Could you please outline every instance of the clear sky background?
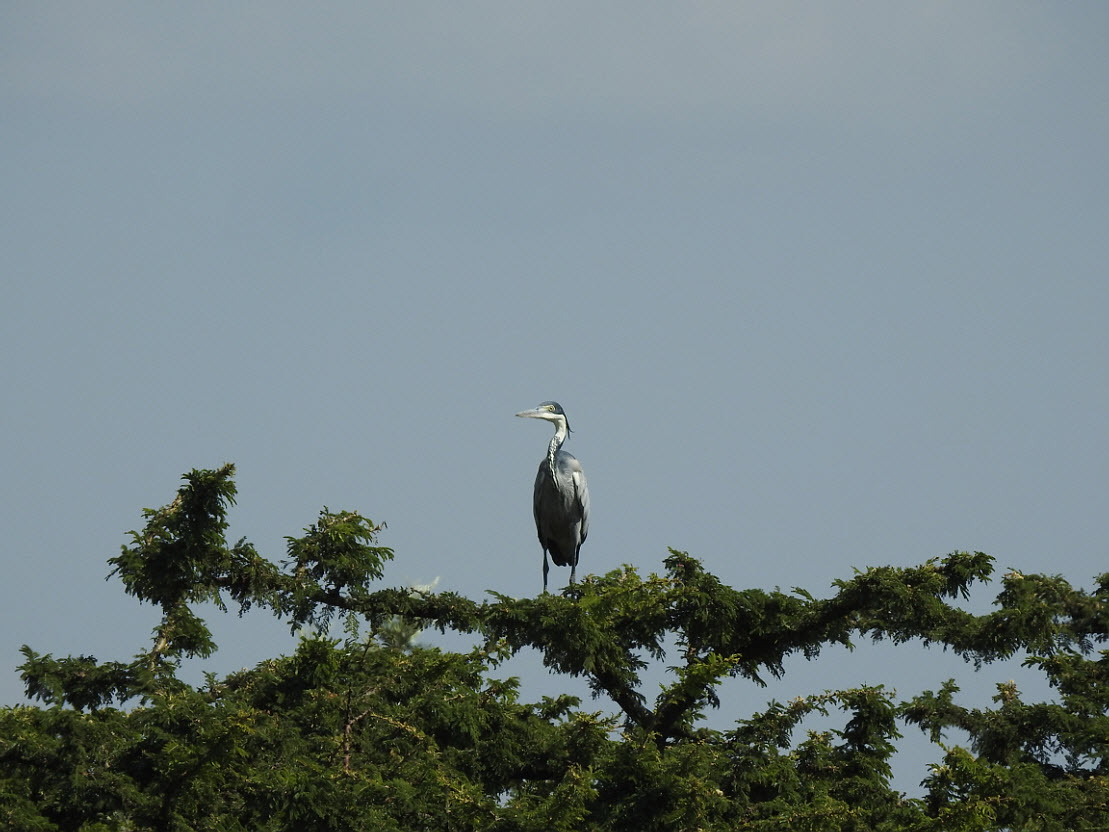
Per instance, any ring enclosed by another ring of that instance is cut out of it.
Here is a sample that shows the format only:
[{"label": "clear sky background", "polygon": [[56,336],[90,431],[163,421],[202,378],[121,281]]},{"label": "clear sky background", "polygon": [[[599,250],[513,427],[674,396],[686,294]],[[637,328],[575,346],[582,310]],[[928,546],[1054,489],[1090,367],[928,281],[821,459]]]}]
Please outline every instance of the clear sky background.
[{"label": "clear sky background", "polygon": [[[0,12],[0,434],[4,581],[0,585],[0,703],[21,701],[18,646],[123,661],[145,647],[158,613],[126,596],[106,565],[148,508],[169,503],[185,470],[236,462],[241,496],[230,527],[275,560],[325,504],[389,523],[381,542],[397,550],[386,584],[428,580],[479,599],[487,589],[527,597],[542,587],[529,492],[550,428],[512,415],[549,398],[562,402],[575,429],[567,445],[588,473],[594,513],[581,571],[658,570],[669,546],[688,551],[733,587],[805,587],[819,596],[857,567],[912,564],[959,549],[988,551],[1002,570],[1060,573],[1083,587],[1106,568],[1109,315],[1109,4],[1004,1],[972,3],[235,3],[11,3]],[[765,690],[734,681],[713,721],[722,727],[778,698],[867,682],[912,695],[956,674],[981,705],[1015,666],[973,669],[942,653],[905,646],[827,652]],[[221,652],[204,667],[223,673],[294,648],[288,630],[259,613],[213,617]],[[582,689],[521,658],[526,695]],[[911,790],[938,748],[898,763],[898,783]],[[996,587],[971,601],[985,611]]]}]

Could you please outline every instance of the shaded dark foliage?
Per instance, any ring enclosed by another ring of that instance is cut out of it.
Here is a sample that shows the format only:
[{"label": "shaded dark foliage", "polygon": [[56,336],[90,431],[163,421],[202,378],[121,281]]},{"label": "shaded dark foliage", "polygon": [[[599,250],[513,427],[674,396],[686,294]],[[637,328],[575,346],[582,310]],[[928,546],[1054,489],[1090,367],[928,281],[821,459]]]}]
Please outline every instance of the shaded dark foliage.
[{"label": "shaded dark foliage", "polygon": [[[588,578],[559,595],[477,602],[454,594],[372,588],[394,553],[377,543],[382,527],[356,513],[323,511],[301,537],[290,537],[283,562],[268,561],[244,540],[228,544],[226,514],[236,495],[231,466],[190,472],[170,505],[144,512],[146,524],[110,563],[127,592],[162,611],[149,648],[130,662],[99,662],[92,656],[54,658],[24,647],[23,680],[36,704],[0,711],[0,824],[19,830],[647,830],[661,829],[864,830],[1088,830],[1109,828],[1109,660],[1101,646],[1109,624],[1109,574],[1088,593],[1055,576],[1006,574],[993,612],[976,617],[956,605],[975,583],[991,580],[993,560],[982,553],[957,553],[910,568],[877,567],[836,582],[832,597],[726,587],[686,553],[671,551],[662,574],[643,577],[631,567]],[[861,637],[939,645],[977,665],[1016,656],[1044,673],[1059,695],[1056,703],[1025,703],[1013,684],[1000,685],[992,709],[963,708],[954,680],[902,702],[881,687],[862,687],[772,702],[725,732],[708,728],[704,718],[726,680],[780,676],[791,654],[817,659],[825,645],[849,645]],[[203,602],[267,609],[306,633],[295,652],[194,689],[176,677],[182,658],[209,656],[217,647],[195,607]],[[516,679],[496,679],[498,663],[526,647],[536,650],[554,673],[583,678],[612,712],[584,710],[573,696],[521,702]],[[890,787],[890,759],[903,726],[916,727],[940,745],[922,799],[908,799]],[[418,647],[411,636],[423,626],[472,634],[476,647],[466,654]],[[641,674],[652,659],[670,662],[669,678],[653,699],[642,691]],[[814,712],[843,718],[842,727],[796,737],[801,721]],[[966,747],[941,745],[953,728],[969,736]],[[328,627],[339,620],[346,636],[328,637]]]}]

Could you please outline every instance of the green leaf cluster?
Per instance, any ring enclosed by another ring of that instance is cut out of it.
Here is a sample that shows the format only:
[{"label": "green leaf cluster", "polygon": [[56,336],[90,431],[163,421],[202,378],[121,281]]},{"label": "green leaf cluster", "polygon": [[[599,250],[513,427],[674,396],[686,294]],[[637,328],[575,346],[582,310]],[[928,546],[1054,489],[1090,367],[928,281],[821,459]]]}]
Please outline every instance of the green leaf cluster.
[{"label": "green leaf cluster", "polygon": [[[993,559],[981,553],[957,553],[910,568],[875,567],[836,582],[831,596],[727,587],[686,553],[671,550],[661,574],[642,576],[632,566],[586,579],[561,594],[519,599],[497,594],[480,603],[449,592],[377,587],[394,552],[378,543],[383,527],[354,512],[324,510],[275,564],[244,540],[227,542],[227,513],[236,496],[232,466],[190,472],[168,506],[144,512],[146,524],[110,563],[126,592],[161,610],[150,644],[129,662],[43,655],[25,646],[21,671],[28,695],[39,703],[0,710],[0,826],[21,830],[754,830],[1089,830],[1109,828],[1109,654],[1099,648],[1109,634],[1109,574],[1087,593],[1057,576],[1005,574],[992,612],[977,616],[957,606],[975,584],[992,580]],[[1025,702],[1013,682],[1000,683],[992,707],[966,707],[954,679],[904,700],[880,686],[810,693],[734,719],[728,731],[708,726],[723,684],[755,684],[784,673],[790,655],[818,660],[825,645],[853,646],[858,639],[915,641],[953,651],[978,667],[1012,656],[1044,674],[1058,695],[1051,702]],[[217,647],[197,608],[212,603],[270,610],[302,635],[294,652],[195,687],[177,677],[182,658],[209,656]],[[498,678],[501,662],[522,650],[536,650],[552,673],[586,680],[599,709],[566,695],[526,703],[515,678]],[[905,728],[919,730],[936,745],[937,761],[926,774],[921,798],[909,798],[892,788],[890,761]],[[416,635],[427,626],[471,635],[475,646],[466,653],[419,646]],[[660,660],[669,666],[665,680],[653,697],[644,692],[643,671]],[[801,733],[803,721],[816,713],[833,728]],[[345,637],[328,635],[341,619]]]}]

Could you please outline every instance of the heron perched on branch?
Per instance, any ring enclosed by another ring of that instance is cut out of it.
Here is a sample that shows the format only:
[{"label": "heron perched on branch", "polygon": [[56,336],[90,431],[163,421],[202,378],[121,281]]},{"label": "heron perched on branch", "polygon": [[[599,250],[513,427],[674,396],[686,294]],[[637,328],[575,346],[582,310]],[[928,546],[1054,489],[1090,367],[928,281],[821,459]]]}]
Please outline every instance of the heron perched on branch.
[{"label": "heron perched on branch", "polygon": [[547,557],[548,553],[557,566],[571,566],[570,584],[575,582],[579,550],[588,533],[590,503],[587,482],[581,465],[573,455],[561,449],[570,430],[565,412],[557,402],[547,401],[532,409],[517,413],[517,417],[536,418],[554,423],[555,432],[549,443],[546,457],[540,462],[534,486],[533,511],[539,540],[544,552],[543,567],[544,593],[547,589],[549,565]]}]

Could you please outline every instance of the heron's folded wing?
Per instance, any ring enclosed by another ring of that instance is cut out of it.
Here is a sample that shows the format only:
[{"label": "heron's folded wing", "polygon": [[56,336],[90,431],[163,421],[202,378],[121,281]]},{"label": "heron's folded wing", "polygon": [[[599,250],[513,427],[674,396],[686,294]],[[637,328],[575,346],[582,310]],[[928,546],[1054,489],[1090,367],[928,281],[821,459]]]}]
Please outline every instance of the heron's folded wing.
[{"label": "heron's folded wing", "polygon": [[588,532],[590,508],[590,500],[587,482],[584,474],[579,465],[572,475],[575,492],[575,498],[581,511],[580,541],[584,542],[587,536]]}]

